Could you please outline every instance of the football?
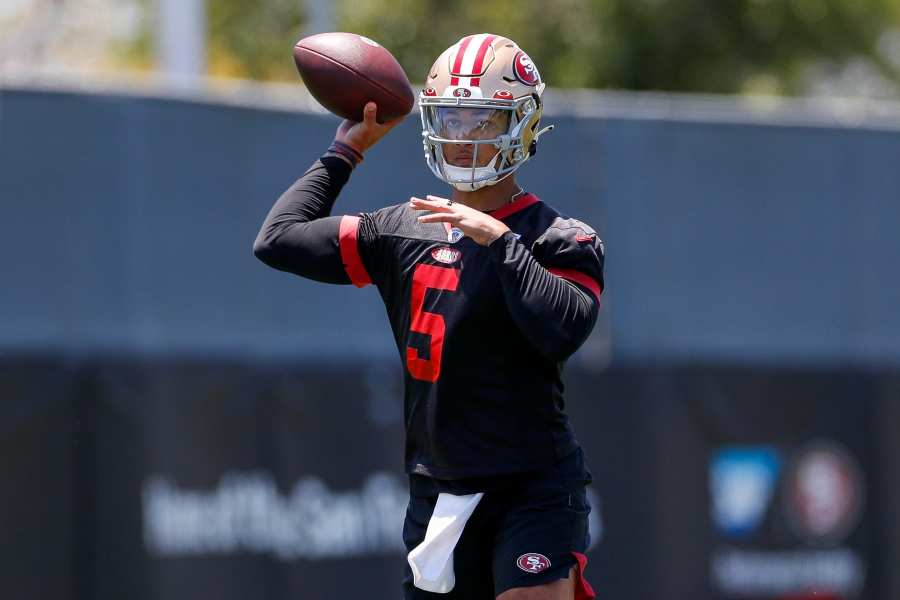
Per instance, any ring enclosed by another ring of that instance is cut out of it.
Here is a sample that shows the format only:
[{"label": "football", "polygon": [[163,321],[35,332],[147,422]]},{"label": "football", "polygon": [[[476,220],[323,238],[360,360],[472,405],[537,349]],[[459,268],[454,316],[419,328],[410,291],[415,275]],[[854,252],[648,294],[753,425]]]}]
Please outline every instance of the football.
[{"label": "football", "polygon": [[363,108],[367,102],[374,101],[378,105],[377,120],[381,123],[406,115],[412,110],[415,98],[411,85],[402,67],[392,54],[377,42],[353,33],[334,32],[313,35],[299,40],[293,50],[294,60],[300,75],[309,91],[318,102],[335,115],[355,121],[363,121]]}]

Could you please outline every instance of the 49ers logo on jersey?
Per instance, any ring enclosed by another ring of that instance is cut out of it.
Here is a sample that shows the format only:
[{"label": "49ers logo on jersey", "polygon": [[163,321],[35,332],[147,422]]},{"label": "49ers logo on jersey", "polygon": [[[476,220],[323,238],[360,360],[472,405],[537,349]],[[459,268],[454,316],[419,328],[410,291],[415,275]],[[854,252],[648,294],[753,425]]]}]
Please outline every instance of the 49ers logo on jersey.
[{"label": "49ers logo on jersey", "polygon": [[537,553],[527,553],[520,556],[516,562],[517,566],[522,570],[529,573],[539,573],[545,570],[551,566],[549,559],[544,555]]},{"label": "49ers logo on jersey", "polygon": [[519,51],[514,58],[514,72],[517,79],[523,83],[530,86],[534,86],[540,83],[540,76],[536,67],[528,55],[524,51]]},{"label": "49ers logo on jersey", "polygon": [[431,257],[440,262],[446,264],[451,264],[456,262],[460,257],[461,251],[454,249],[445,246],[433,249],[431,252]]}]

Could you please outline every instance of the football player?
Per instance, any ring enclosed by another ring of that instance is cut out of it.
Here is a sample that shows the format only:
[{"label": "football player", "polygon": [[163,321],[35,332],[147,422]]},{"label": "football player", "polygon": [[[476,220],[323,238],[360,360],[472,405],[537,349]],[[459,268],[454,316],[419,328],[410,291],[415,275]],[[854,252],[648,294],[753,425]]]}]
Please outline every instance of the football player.
[{"label": "football player", "polygon": [[604,249],[594,230],[581,221],[565,216],[519,186],[514,173],[536,154],[541,128],[543,82],[532,60],[511,40],[495,34],[467,35],[439,56],[430,71],[419,101],[427,166],[451,188],[449,198],[429,196],[355,215],[330,216],[336,198],[367,151],[398,122],[376,123],[377,106],[367,104],[362,122],[343,121],[329,150],[275,202],[254,243],[254,255],[274,268],[331,284],[376,285],[386,306],[405,375],[405,464],[410,480],[410,499],[402,535],[408,551],[404,589],[406,599],[515,600],[581,600],[595,597],[583,576],[589,539],[586,489],[590,475],[564,409],[562,364],[585,340],[596,321],[603,282]]}]

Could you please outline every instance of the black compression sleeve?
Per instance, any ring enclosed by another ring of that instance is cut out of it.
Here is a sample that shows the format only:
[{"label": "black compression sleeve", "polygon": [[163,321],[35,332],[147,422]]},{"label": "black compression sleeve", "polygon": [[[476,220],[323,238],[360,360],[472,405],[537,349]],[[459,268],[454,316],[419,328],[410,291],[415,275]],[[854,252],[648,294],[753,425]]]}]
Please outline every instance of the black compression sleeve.
[{"label": "black compression sleeve", "polygon": [[581,346],[595,324],[599,308],[597,298],[577,285],[554,275],[541,265],[512,232],[506,232],[490,244],[491,258],[500,279],[507,306],[514,321],[525,336],[537,350],[549,358],[559,361],[565,360]]},{"label": "black compression sleeve", "polygon": [[271,267],[323,282],[344,284],[351,283],[341,260],[339,238],[340,216],[329,216],[337,196],[349,178],[352,168],[346,161],[334,156],[325,156],[315,162],[300,179],[282,194],[270,211],[263,224],[253,245],[254,255]]}]

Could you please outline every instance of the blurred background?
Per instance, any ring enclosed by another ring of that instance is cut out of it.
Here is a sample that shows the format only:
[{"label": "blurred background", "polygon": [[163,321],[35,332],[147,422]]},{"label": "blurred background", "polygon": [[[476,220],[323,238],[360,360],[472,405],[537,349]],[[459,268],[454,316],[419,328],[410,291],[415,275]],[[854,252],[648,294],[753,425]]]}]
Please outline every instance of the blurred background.
[{"label": "blurred background", "polygon": [[[377,40],[394,53],[416,85],[439,52],[469,33],[489,31],[510,36],[530,53],[547,83],[545,120],[558,126],[519,179],[548,203],[595,226],[607,244],[607,275],[601,317],[591,337],[566,365],[569,410],[594,475],[589,580],[604,599],[900,600],[900,0],[503,0],[485,1],[381,0],[0,0],[0,594],[3,598],[68,600],[218,598],[317,599],[398,597],[404,559],[400,533],[405,504],[401,369],[377,290],[318,284],[266,268],[250,254],[255,234],[273,201],[327,147],[337,123],[302,88],[290,55],[295,40],[319,31],[354,31]],[[446,190],[423,165],[418,116],[413,114],[370,153],[339,199],[335,212],[352,214]]]}]

